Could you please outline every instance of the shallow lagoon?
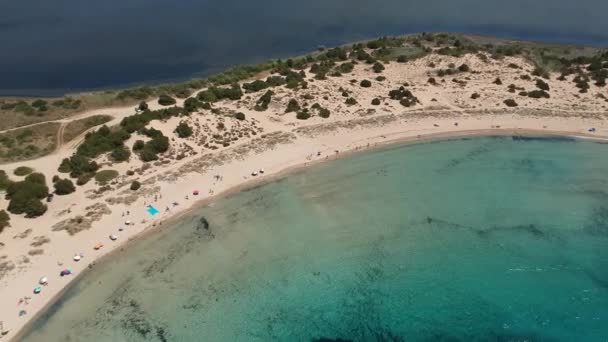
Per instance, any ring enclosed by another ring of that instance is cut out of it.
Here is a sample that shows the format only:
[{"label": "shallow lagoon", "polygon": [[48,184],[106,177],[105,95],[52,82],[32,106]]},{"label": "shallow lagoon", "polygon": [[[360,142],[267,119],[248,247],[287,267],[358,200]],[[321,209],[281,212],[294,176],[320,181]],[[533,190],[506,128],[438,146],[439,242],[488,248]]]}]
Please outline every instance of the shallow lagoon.
[{"label": "shallow lagoon", "polygon": [[[401,146],[324,164],[220,200],[187,216],[177,225],[137,242],[78,281],[31,330],[25,341],[307,341],[323,338],[363,341],[405,340],[605,340],[608,336],[608,160],[605,156],[608,145],[568,139],[518,139],[510,137],[484,137]],[[201,216],[209,221],[209,232],[200,225]]]}]

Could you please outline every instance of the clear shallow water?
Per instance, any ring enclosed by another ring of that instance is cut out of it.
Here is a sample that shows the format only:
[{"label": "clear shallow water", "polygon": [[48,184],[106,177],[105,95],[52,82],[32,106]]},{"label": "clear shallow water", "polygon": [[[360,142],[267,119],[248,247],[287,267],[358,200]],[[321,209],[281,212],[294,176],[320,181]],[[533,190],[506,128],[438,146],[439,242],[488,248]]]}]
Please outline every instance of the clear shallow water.
[{"label": "clear shallow water", "polygon": [[[448,141],[398,147],[325,164],[221,200],[212,207],[203,208],[179,224],[134,245],[80,280],[35,326],[23,341],[310,341],[322,337],[358,341],[415,340],[528,340],[599,341],[608,339],[608,158],[604,158],[608,145],[564,139],[515,139],[503,137]],[[202,216],[209,220],[211,235],[197,225]]]},{"label": "clear shallow water", "polygon": [[131,86],[136,84],[187,79],[194,75],[208,75],[237,64],[254,63],[271,58],[291,56],[311,51],[322,45],[329,46],[377,36],[427,31],[455,31],[554,42],[563,42],[606,46],[608,42],[608,25],[605,19],[608,3],[604,0],[511,0],[453,0],[447,1],[407,0],[309,0],[305,1],[283,0],[110,0],[98,1],[64,0],[43,1],[35,0],[2,0],[0,6],[0,95],[62,95],[66,92],[105,88]]}]

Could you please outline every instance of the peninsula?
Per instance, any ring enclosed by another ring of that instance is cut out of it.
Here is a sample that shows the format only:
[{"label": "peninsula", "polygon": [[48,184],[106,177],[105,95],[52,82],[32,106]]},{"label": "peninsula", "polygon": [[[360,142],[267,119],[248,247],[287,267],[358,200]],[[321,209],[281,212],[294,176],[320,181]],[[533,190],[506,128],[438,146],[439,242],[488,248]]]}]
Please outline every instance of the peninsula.
[{"label": "peninsula", "polygon": [[287,170],[335,159],[352,152],[379,147],[390,143],[451,136],[505,134],[555,134],[604,139],[608,137],[608,51],[597,48],[549,45],[467,35],[425,34],[389,37],[317,51],[306,56],[235,68],[214,77],[177,84],[83,94],[53,99],[0,98],[0,163],[0,189],[5,194],[0,201],[0,328],[6,340],[16,339],[20,330],[54,300],[71,281],[107,253],[127,247],[128,241],[167,224],[168,219],[214,197],[272,177]]}]

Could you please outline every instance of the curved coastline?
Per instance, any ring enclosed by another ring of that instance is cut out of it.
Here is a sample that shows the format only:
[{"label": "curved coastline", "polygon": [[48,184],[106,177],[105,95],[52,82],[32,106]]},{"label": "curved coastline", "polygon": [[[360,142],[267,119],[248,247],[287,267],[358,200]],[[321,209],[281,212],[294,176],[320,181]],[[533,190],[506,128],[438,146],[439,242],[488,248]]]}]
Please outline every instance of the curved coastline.
[{"label": "curved coastline", "polygon": [[[506,93],[505,87],[492,80],[498,74],[507,82],[522,84],[520,73],[533,73],[533,64],[521,56],[488,62],[477,55],[467,54],[458,57],[431,54],[405,63],[386,63],[386,71],[381,75],[369,65],[360,63],[346,77],[321,80],[305,67],[301,72],[310,83],[310,88],[272,87],[276,93],[271,107],[259,112],[256,99],[262,92],[249,92],[243,83],[243,99],[213,102],[213,108],[208,111],[197,108],[192,112],[147,122],[147,126],[173,136],[176,125],[183,120],[196,127],[193,137],[171,139],[170,149],[154,163],[135,157],[124,163],[113,163],[105,153],[96,158],[104,167],[114,168],[120,175],[107,191],[91,183],[80,186],[74,196],[56,196],[45,216],[36,221],[13,215],[14,232],[22,234],[32,224],[42,225],[34,232],[54,239],[30,264],[2,279],[0,301],[10,302],[30,293],[29,287],[58,266],[73,267],[76,276],[59,280],[51,274],[49,286],[26,307],[27,316],[17,317],[14,306],[0,311],[11,340],[17,340],[29,331],[67,291],[91,271],[86,263],[97,265],[112,260],[132,244],[175,224],[191,213],[216,200],[284,178],[318,164],[359,154],[404,145],[482,136],[563,137],[608,142],[607,112],[605,102],[591,93],[580,95],[573,82],[551,81],[552,97],[539,99]],[[56,173],[60,161],[71,156],[81,139],[75,139],[47,155],[34,159],[4,164],[7,173],[24,164],[49,177]],[[98,202],[108,210],[77,235],[66,235],[67,225],[60,225],[86,213]],[[116,125],[133,112],[134,105],[89,110],[70,117],[53,120],[63,124],[80,117],[111,113],[114,118],[108,125]],[[30,247],[27,237],[15,240],[5,234],[0,241],[6,244],[2,248],[14,265],[20,265]],[[452,77],[453,82],[435,83],[434,75],[449,62],[475,70],[463,81]],[[228,143],[208,146],[205,142],[214,133],[246,133]],[[417,96],[415,104],[392,98],[396,88],[403,92],[406,85]],[[169,108],[157,101],[155,92],[143,101],[151,110],[160,111]],[[249,70],[248,76],[224,74],[242,81],[267,77],[268,69],[261,73]],[[91,251],[90,246],[107,240],[110,233],[120,234],[119,241],[108,243],[101,251]],[[300,118],[300,111],[290,111],[288,103],[297,98],[308,118]],[[198,99],[194,92],[204,93],[212,84],[197,84],[187,99]],[[147,205],[154,205],[163,211],[160,215],[150,216],[144,211]],[[315,105],[331,109],[331,118],[315,113]],[[70,261],[74,253],[87,251],[87,258],[77,263]],[[355,81],[375,76],[371,90]],[[128,151],[138,137],[134,133],[123,145]],[[128,189],[134,179],[143,183],[140,191]],[[505,97],[517,97],[516,109],[506,104]],[[175,99],[176,108],[186,107],[186,98]],[[204,189],[200,196],[187,198],[195,189]],[[256,176],[261,167],[267,168],[263,176]],[[309,100],[316,103],[308,114]],[[518,68],[507,67],[509,62],[517,63]],[[248,120],[236,120],[239,112]],[[211,178],[221,174],[221,182]],[[226,132],[224,122],[231,128]]]},{"label": "curved coastline", "polygon": [[121,253],[132,244],[173,226],[185,217],[218,200],[237,193],[274,182],[298,172],[302,172],[313,166],[361,154],[370,153],[406,145],[455,140],[479,137],[490,137],[494,136],[509,137],[521,136],[533,138],[569,138],[596,141],[606,143],[608,139],[578,132],[558,131],[530,129],[506,129],[498,128],[483,130],[466,130],[425,134],[414,137],[400,137],[386,140],[379,144],[364,150],[358,150],[354,149],[342,151],[336,158],[327,161],[319,160],[293,165],[263,177],[245,181],[241,184],[229,188],[213,196],[201,199],[195,202],[188,208],[170,216],[157,225],[149,225],[141,231],[122,243],[106,254],[96,257],[89,263],[90,267],[79,273],[72,279],[37,312],[11,337],[10,341],[17,341],[24,337],[48,311],[55,304],[62,298],[65,293],[91,272],[95,271],[95,265],[108,262],[115,258],[119,258]]}]

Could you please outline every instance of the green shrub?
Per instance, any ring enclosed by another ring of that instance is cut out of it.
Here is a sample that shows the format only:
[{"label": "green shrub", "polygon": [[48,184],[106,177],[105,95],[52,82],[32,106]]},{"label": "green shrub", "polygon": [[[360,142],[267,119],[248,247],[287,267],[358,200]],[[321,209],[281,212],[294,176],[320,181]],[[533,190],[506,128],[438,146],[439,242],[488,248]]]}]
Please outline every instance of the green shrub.
[{"label": "green shrub", "polygon": [[476,99],[480,97],[480,94],[476,93],[474,93],[471,95],[471,99]]},{"label": "green shrub", "polygon": [[75,187],[73,183],[70,179],[60,179],[54,183],[55,193],[58,195],[66,195],[74,192],[75,191]]},{"label": "green shrub", "polygon": [[463,64],[459,66],[458,69],[461,72],[468,72],[470,71],[470,67],[466,64]]},{"label": "green shrub", "polygon": [[38,100],[33,101],[31,105],[32,107],[40,109],[46,107],[48,103],[47,102],[47,101],[40,99],[36,99]]},{"label": "green shrub", "polygon": [[138,190],[141,186],[140,182],[139,182],[136,180],[135,180],[131,183],[130,188],[133,192],[134,191]]},{"label": "green shrub", "polygon": [[242,97],[243,93],[239,85],[236,83],[229,88],[219,87],[210,87],[209,89],[202,91],[197,94],[197,99],[204,102],[214,102],[225,99],[236,100],[240,99]]},{"label": "green shrub", "polygon": [[47,207],[39,200],[46,198],[48,195],[48,186],[47,188],[44,175],[39,173],[32,173],[26,177],[23,181],[11,183],[7,189],[7,197],[10,201],[7,210],[14,214],[21,214],[25,213],[28,218],[36,217],[46,213]]},{"label": "green shrub", "polygon": [[203,102],[199,101],[197,98],[191,97],[187,98],[184,102],[184,109],[189,113],[196,112],[199,108],[203,107]]},{"label": "green shrub", "polygon": [[400,63],[406,63],[407,61],[407,56],[403,55],[401,55],[397,57],[397,62]]},{"label": "green shrub", "polygon": [[345,103],[348,105],[353,105],[357,104],[356,98],[355,100],[353,97],[348,97],[350,98],[346,99]]},{"label": "green shrub", "polygon": [[550,94],[543,90],[534,90],[527,93],[527,96],[533,98],[550,98]]},{"label": "green shrub", "polygon": [[300,108],[299,104],[298,104],[297,100],[293,99],[290,99],[287,106],[285,113],[293,112],[297,112]]},{"label": "green shrub", "polygon": [[193,130],[192,129],[186,122],[182,121],[178,124],[178,125],[174,131],[180,138],[185,138],[189,137],[193,134]]},{"label": "green shrub", "polygon": [[101,184],[105,184],[117,177],[119,175],[118,171],[114,170],[101,170],[96,173],[94,177],[97,182]]},{"label": "green shrub", "polygon": [[245,114],[241,112],[236,112],[238,113],[235,113],[234,117],[238,120],[242,121],[246,119],[246,118]]},{"label": "green shrub", "polygon": [[310,118],[311,115],[309,114],[307,110],[300,110],[302,111],[298,111],[296,115],[296,118],[300,120],[305,120],[309,118]]},{"label": "green shrub", "polygon": [[167,106],[176,104],[176,100],[173,98],[165,94],[163,94],[159,96],[158,103],[163,106]]},{"label": "green shrub", "polygon": [[95,174],[93,173],[86,173],[78,176],[76,183],[79,186],[85,185],[87,183],[92,179]]},{"label": "green shrub", "polygon": [[503,84],[500,78],[498,77],[492,82],[497,85],[501,85]]},{"label": "green shrub", "polygon": [[373,66],[373,71],[376,73],[381,73],[385,68],[383,64],[379,62],[375,62]]},{"label": "green shrub", "polygon": [[323,118],[329,118],[330,114],[330,113],[329,109],[325,108],[320,108],[319,111],[319,116]]},{"label": "green shrub", "polygon": [[352,72],[354,68],[354,64],[351,62],[346,62],[342,64],[341,64],[337,67],[338,71],[342,73],[348,73]]},{"label": "green shrub", "polygon": [[138,106],[138,109],[142,111],[146,111],[150,108],[149,107],[147,103],[148,102],[142,101],[141,101]]},{"label": "green shrub", "polygon": [[25,166],[22,166],[18,167],[13,171],[14,175],[19,176],[25,176],[33,172],[33,169],[29,167]]},{"label": "green shrub", "polygon": [[12,182],[4,170],[0,170],[0,190],[6,190],[8,187]]},{"label": "green shrub", "polygon": [[371,104],[376,106],[381,104],[381,103],[380,99],[376,98],[374,98],[371,102]]},{"label": "green shrub", "polygon": [[150,149],[143,149],[139,152],[140,158],[143,162],[148,162],[153,161],[158,159],[158,157],[156,153]]},{"label": "green shrub", "polygon": [[129,150],[123,145],[124,146],[115,147],[117,148],[113,149],[110,155],[111,159],[116,162],[121,162],[130,160],[129,159],[131,154]]},{"label": "green shrub", "polygon": [[518,105],[515,100],[511,99],[506,99],[508,100],[504,100],[504,104],[509,107],[514,107],[518,106]]},{"label": "green shrub", "polygon": [[368,80],[363,80],[360,82],[360,86],[363,87],[367,88],[372,86],[371,82]]},{"label": "green shrub", "polygon": [[536,79],[536,85],[540,90],[549,91],[550,89],[549,84],[541,79]]},{"label": "green shrub", "polygon": [[2,233],[2,232],[5,228],[10,226],[10,217],[8,213],[4,210],[0,210],[0,233]]},{"label": "green shrub", "polygon": [[269,108],[268,107],[269,103],[270,105],[272,95],[274,94],[272,91],[268,90],[265,94],[261,96],[259,100],[257,101],[254,109],[257,111],[264,111]]},{"label": "green shrub", "polygon": [[142,140],[136,140],[133,146],[133,151],[138,151],[143,149],[144,147],[144,141]]},{"label": "green shrub", "polygon": [[384,76],[377,76],[376,79],[376,81],[382,82],[386,80],[386,77]]}]

